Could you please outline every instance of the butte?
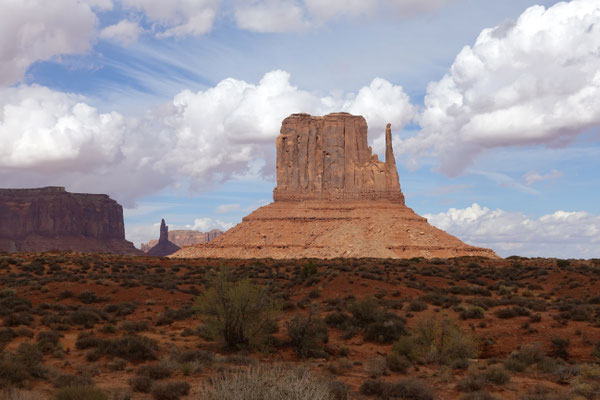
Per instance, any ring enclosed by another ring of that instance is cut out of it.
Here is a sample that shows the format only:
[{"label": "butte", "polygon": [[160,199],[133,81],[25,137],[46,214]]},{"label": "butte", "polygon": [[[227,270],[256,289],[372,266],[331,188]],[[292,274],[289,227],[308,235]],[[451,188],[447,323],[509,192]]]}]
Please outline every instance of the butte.
[{"label": "butte", "polygon": [[345,113],[334,113],[319,118],[306,114],[293,114],[284,120],[277,141],[277,185],[273,192],[274,202],[260,208],[243,218],[242,222],[211,242],[204,244],[185,247],[171,256],[179,258],[207,257],[212,258],[263,258],[286,259],[313,258],[411,258],[415,257],[434,258],[446,258],[464,256],[498,257],[492,250],[468,245],[451,235],[430,225],[425,219],[406,206],[404,196],[401,190],[393,151],[390,125],[385,129],[386,149],[385,162],[380,161],[368,145],[366,120],[361,116],[355,116]]}]

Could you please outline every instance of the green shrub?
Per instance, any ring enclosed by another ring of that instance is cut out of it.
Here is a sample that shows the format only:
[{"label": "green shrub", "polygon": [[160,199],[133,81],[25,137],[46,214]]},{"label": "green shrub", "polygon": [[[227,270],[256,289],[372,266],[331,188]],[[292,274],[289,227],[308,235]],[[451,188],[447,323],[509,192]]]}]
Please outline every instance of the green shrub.
[{"label": "green shrub", "polygon": [[26,382],[35,378],[42,378],[45,374],[45,369],[41,364],[43,359],[43,355],[38,346],[30,343],[21,343],[15,353],[0,353],[0,388],[10,386],[23,387]]},{"label": "green shrub", "polygon": [[413,312],[418,312],[423,311],[427,309],[427,305],[424,301],[416,299],[411,301],[408,305],[408,306],[407,310]]},{"label": "green shrub", "polygon": [[349,304],[348,310],[352,315],[356,324],[363,327],[380,319],[382,312],[378,304],[377,300],[371,297],[363,299],[359,301],[355,301]]},{"label": "green shrub", "polygon": [[484,317],[484,309],[480,307],[476,306],[469,306],[469,307],[465,309],[460,313],[460,317],[463,319],[480,319]]},{"label": "green shrub", "polygon": [[319,380],[308,369],[289,369],[281,365],[259,365],[244,371],[223,374],[212,379],[200,389],[199,398],[206,400],[279,400],[284,399],[307,400],[332,400],[332,391],[328,384]]},{"label": "green shrub", "polygon": [[510,375],[502,366],[498,365],[493,365],[488,367],[483,374],[484,377],[487,382],[498,385],[504,385],[510,381]]},{"label": "green shrub", "polygon": [[408,369],[411,365],[411,363],[406,356],[400,354],[396,352],[392,351],[386,358],[387,367],[392,371],[405,374]]},{"label": "green shrub", "polygon": [[456,321],[447,317],[431,317],[420,320],[415,328],[411,330],[410,335],[406,337],[401,337],[395,344],[392,351],[406,357],[410,360],[418,360],[424,362],[435,362],[448,365],[458,360],[463,360],[476,357],[478,353],[477,342],[469,333],[462,330],[459,326]]},{"label": "green shrub", "polygon": [[197,301],[197,305],[201,313],[209,318],[221,334],[226,344],[230,347],[248,346],[253,347],[259,347],[265,345],[274,324],[274,318],[279,309],[278,305],[271,297],[266,288],[252,283],[248,279],[234,282],[231,276],[222,271],[212,282],[210,287]]},{"label": "green shrub", "polygon": [[67,387],[60,389],[53,394],[53,400],[108,400],[108,395],[100,389],[96,387],[88,386],[82,387]]},{"label": "green shrub", "polygon": [[311,356],[321,356],[323,346],[328,340],[327,326],[324,321],[317,316],[311,311],[305,316],[296,314],[293,319],[286,324],[288,335],[292,346],[298,355],[303,358]]}]

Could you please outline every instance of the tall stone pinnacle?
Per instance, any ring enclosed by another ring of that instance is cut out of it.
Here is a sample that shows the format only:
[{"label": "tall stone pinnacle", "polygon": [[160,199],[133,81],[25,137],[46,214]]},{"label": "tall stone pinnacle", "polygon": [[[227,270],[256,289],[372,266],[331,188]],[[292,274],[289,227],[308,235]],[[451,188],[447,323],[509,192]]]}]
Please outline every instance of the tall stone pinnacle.
[{"label": "tall stone pinnacle", "polygon": [[168,227],[166,224],[164,219],[162,219],[160,229],[159,243],[167,242],[168,240]]}]

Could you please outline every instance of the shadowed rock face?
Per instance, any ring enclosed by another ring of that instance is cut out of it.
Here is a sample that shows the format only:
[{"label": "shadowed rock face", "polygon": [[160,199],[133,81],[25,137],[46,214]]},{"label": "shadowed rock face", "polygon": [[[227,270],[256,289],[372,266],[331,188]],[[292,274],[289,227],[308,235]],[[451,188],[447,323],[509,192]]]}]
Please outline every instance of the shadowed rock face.
[{"label": "shadowed rock face", "polygon": [[141,254],[132,244],[125,240],[125,236],[122,207],[107,195],[101,194],[91,194],[69,193],[62,187],[48,187],[35,189],[0,189],[0,251],[30,251],[71,250],[83,252],[102,252],[124,254]]},{"label": "shadowed rock face", "polygon": [[367,125],[363,116],[355,116],[345,113],[335,113],[320,117],[314,117],[307,114],[294,114],[283,121],[280,135],[277,139],[277,186],[274,190],[274,201],[325,200],[388,200],[398,203],[404,204],[404,197],[401,191],[393,152],[391,136],[391,127],[388,123],[386,131],[386,162],[379,161],[377,155],[373,155],[367,141]]},{"label": "shadowed rock face", "polygon": [[386,129],[386,160],[382,163],[367,145],[367,126],[363,117],[342,113],[338,113],[316,118],[306,114],[294,114],[283,121],[280,135],[277,139],[277,186],[274,191],[275,202],[260,208],[244,218],[242,222],[210,243],[185,247],[171,257],[267,258],[285,259],[314,258],[392,258],[481,256],[499,258],[492,250],[469,246],[453,236],[428,224],[427,220],[405,206],[394,158],[390,124]]},{"label": "shadowed rock face", "polygon": [[146,253],[151,256],[165,257],[174,253],[181,248],[169,241],[168,228],[166,224],[164,219],[162,219],[160,229],[160,234],[158,243]]}]

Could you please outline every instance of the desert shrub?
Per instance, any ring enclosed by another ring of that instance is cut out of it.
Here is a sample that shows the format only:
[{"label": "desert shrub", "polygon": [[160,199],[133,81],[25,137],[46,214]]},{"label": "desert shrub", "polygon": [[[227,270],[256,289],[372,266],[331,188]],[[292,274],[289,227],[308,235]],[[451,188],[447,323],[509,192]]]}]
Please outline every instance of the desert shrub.
[{"label": "desert shrub", "polygon": [[359,301],[354,301],[348,305],[348,311],[351,313],[355,323],[359,326],[365,326],[369,324],[377,321],[382,313],[381,309],[380,309],[376,299],[371,297],[363,299]]},{"label": "desert shrub", "polygon": [[427,303],[421,300],[416,299],[411,301],[408,305],[408,306],[407,310],[413,312],[418,312],[423,311],[427,309]]},{"label": "desert shrub", "polygon": [[67,374],[62,374],[55,377],[52,381],[52,383],[55,388],[73,387],[77,387],[90,386],[94,384],[91,378],[82,376]]},{"label": "desert shrub", "polygon": [[210,322],[217,327],[228,347],[237,347],[242,346],[259,347],[264,345],[267,341],[274,322],[274,318],[279,309],[278,305],[271,297],[267,288],[254,284],[247,279],[235,282],[229,274],[221,271],[212,282],[210,288],[197,300],[197,305],[201,313],[210,318]]},{"label": "desert shrub", "polygon": [[91,291],[85,291],[81,293],[76,297],[84,304],[89,304],[101,301],[101,299],[97,297],[96,293],[95,293]]},{"label": "desert shrub", "polygon": [[345,314],[337,311],[334,311],[326,316],[325,318],[325,322],[329,325],[338,327],[344,324],[349,319],[348,315]]},{"label": "desert shrub", "polygon": [[149,393],[153,382],[149,377],[145,376],[134,376],[128,380],[128,383],[131,387],[134,392]]},{"label": "desert shrub", "polygon": [[386,358],[387,367],[392,371],[405,374],[408,369],[411,365],[411,363],[406,356],[402,355],[397,352],[392,351]]},{"label": "desert shrub", "polygon": [[45,374],[45,369],[41,364],[43,358],[43,354],[37,346],[29,343],[20,344],[15,353],[0,353],[0,388],[9,386],[22,387],[28,381],[35,378],[42,378]]},{"label": "desert shrub", "polygon": [[504,385],[510,381],[510,375],[502,366],[498,365],[489,366],[484,372],[483,375],[486,381],[493,384],[500,385]]},{"label": "desert shrub", "polygon": [[566,338],[556,337],[551,339],[552,350],[551,352],[551,356],[565,360],[568,358],[568,349],[570,345],[570,340]]},{"label": "desert shrub", "polygon": [[165,383],[154,383],[151,388],[150,392],[154,399],[159,400],[178,400],[182,396],[184,396],[188,394],[190,390],[190,384],[186,382],[167,382]]},{"label": "desert shrub", "polygon": [[600,359],[600,341],[597,343],[596,343],[592,351],[592,356],[598,359]]},{"label": "desert shrub", "polygon": [[148,330],[148,323],[144,321],[122,321],[120,325],[119,324],[120,329],[124,331],[129,333],[140,332]]},{"label": "desert shrub", "polygon": [[94,325],[102,320],[101,315],[97,311],[81,307],[69,314],[68,318],[71,323],[77,325],[81,325],[87,328],[92,328]]},{"label": "desert shrub", "polygon": [[419,380],[415,379],[406,379],[394,382],[385,382],[378,380],[370,379],[362,383],[359,389],[360,393],[364,395],[372,395],[377,396],[382,399],[403,399],[426,400],[433,400],[434,396],[432,390],[426,384]]},{"label": "desert shrub", "polygon": [[284,399],[307,400],[330,400],[332,396],[331,388],[327,383],[319,380],[307,369],[290,369],[280,365],[259,366],[251,367],[246,371],[241,371],[230,373],[226,373],[210,379],[209,383],[204,385],[200,390],[199,397],[205,400],[277,400]]},{"label": "desert shrub", "polygon": [[131,362],[142,362],[156,359],[156,354],[157,344],[156,340],[144,336],[134,335],[123,336],[125,337],[108,340],[101,340],[98,346],[92,352],[88,353],[87,357],[89,361],[94,361],[104,355],[112,357],[120,357]]},{"label": "desert shrub", "polygon": [[20,390],[13,388],[8,388],[0,391],[0,400],[42,400],[42,398],[37,394],[30,392]]},{"label": "desert shrub", "polygon": [[327,326],[324,321],[317,316],[311,310],[307,315],[303,316],[296,314],[293,319],[286,324],[287,330],[291,345],[300,357],[321,356],[323,346],[328,340]]},{"label": "desert shrub", "polygon": [[50,331],[43,331],[37,334],[37,344],[41,351],[45,353],[48,353],[54,350],[59,343],[59,341],[62,335],[60,332],[54,330]]},{"label": "desert shrub", "polygon": [[75,344],[76,348],[80,350],[97,347],[103,342],[103,340],[95,336],[90,332],[80,332],[77,337]]},{"label": "desert shrub", "polygon": [[176,310],[167,308],[157,316],[156,325],[158,326],[169,325],[176,321],[184,320],[190,318],[194,314],[194,310],[189,307],[185,307]]},{"label": "desert shrub", "polygon": [[541,363],[545,361],[547,357],[544,351],[538,343],[522,345],[519,350],[512,353],[504,363],[504,367],[508,370],[520,372],[524,371],[528,366]]},{"label": "desert shrub", "polygon": [[482,374],[476,373],[471,373],[464,378],[458,382],[457,387],[460,391],[467,392],[473,392],[482,390],[486,383],[485,379]]},{"label": "desert shrub", "polygon": [[120,302],[122,303],[112,304],[106,305],[103,309],[103,311],[109,313],[113,313],[117,316],[125,316],[131,314],[136,310],[137,306],[135,303],[127,302]]},{"label": "desert shrub", "polygon": [[332,381],[328,383],[330,394],[330,400],[350,400],[350,387],[346,383],[339,381]]},{"label": "desert shrub", "polygon": [[109,370],[114,371],[123,371],[127,365],[127,361],[121,358],[117,357],[114,358],[114,359],[107,363],[107,366]]},{"label": "desert shrub", "polygon": [[410,335],[405,337],[401,337],[395,344],[392,351],[398,354],[406,357],[410,360],[419,360],[423,362],[437,362],[443,364],[450,364],[458,360],[473,358],[478,354],[477,342],[469,333],[462,330],[455,320],[449,318],[445,317],[431,317],[420,320],[415,328],[411,330]]},{"label": "desert shrub", "polygon": [[497,398],[485,391],[477,391],[475,392],[467,393],[460,398],[460,400],[496,400]]},{"label": "desert shrub", "polygon": [[197,362],[206,365],[212,364],[215,358],[215,354],[211,352],[207,351],[199,350],[185,350],[187,351],[178,352],[172,356],[174,360],[178,363],[186,363]]},{"label": "desert shrub", "polygon": [[520,400],[563,400],[569,397],[562,393],[558,392],[553,388],[551,389],[541,385],[537,385],[528,389],[527,393],[521,396]]},{"label": "desert shrub", "polygon": [[81,387],[67,387],[60,389],[53,394],[53,400],[108,400],[108,396],[105,392],[100,389],[96,387],[90,386],[83,386]]},{"label": "desert shrub", "polygon": [[9,314],[4,317],[4,326],[11,327],[15,327],[20,325],[24,325],[29,326],[34,322],[34,318],[32,314],[23,310],[22,312],[18,312]]},{"label": "desert shrub", "polygon": [[136,375],[141,376],[147,376],[153,380],[164,379],[170,377],[172,373],[170,369],[164,366],[159,364],[153,365],[144,365],[139,367],[136,372]]},{"label": "desert shrub", "polygon": [[406,328],[403,320],[393,314],[383,314],[380,320],[370,323],[365,329],[364,340],[382,343],[390,343],[400,338],[401,336],[406,334]]},{"label": "desert shrub", "polygon": [[470,306],[460,312],[460,317],[463,319],[480,319],[484,317],[484,309],[480,307],[476,306]]}]

